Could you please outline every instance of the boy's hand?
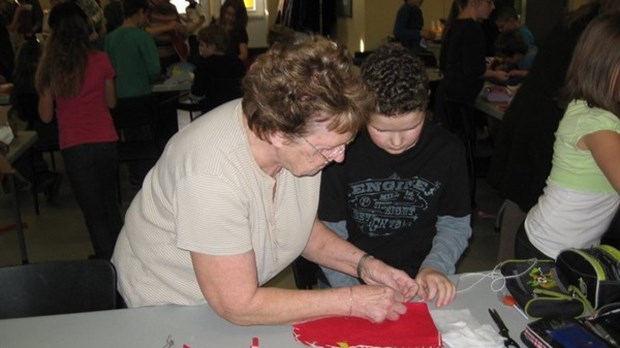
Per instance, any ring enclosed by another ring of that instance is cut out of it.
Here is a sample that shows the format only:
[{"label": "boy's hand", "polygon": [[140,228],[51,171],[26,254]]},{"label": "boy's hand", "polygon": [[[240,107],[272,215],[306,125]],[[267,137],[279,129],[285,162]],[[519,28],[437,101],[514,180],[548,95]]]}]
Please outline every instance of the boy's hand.
[{"label": "boy's hand", "polygon": [[431,301],[437,299],[436,306],[441,307],[447,305],[455,299],[456,295],[456,287],[443,273],[431,268],[421,268],[416,277],[416,281],[419,286],[417,296],[421,298],[425,301]]}]

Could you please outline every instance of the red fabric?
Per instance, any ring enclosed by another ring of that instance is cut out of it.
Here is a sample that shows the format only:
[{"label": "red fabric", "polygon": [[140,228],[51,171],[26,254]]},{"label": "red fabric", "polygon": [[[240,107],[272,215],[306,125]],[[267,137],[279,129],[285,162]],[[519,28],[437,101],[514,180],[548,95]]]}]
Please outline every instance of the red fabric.
[{"label": "red fabric", "polygon": [[397,321],[385,321],[379,324],[375,324],[365,319],[346,317],[331,317],[293,325],[293,332],[296,340],[305,345],[313,347],[340,348],[339,343],[346,343],[349,347],[370,348],[387,348],[442,347],[441,337],[431,317],[426,303],[418,302],[416,303],[407,303],[408,311]]},{"label": "red fabric", "polygon": [[82,87],[78,95],[69,99],[56,98],[56,111],[59,129],[59,144],[61,149],[85,143],[110,142],[118,140],[116,130],[106,102],[105,89],[106,80],[114,80],[115,72],[106,53],[97,51],[90,54]]}]

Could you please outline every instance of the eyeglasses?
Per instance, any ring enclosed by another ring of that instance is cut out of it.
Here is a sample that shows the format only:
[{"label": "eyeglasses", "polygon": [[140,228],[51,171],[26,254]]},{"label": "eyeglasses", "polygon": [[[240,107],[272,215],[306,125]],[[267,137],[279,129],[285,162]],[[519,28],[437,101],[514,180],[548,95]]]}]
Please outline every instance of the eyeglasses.
[{"label": "eyeglasses", "polygon": [[301,138],[314,149],[317,154],[324,158],[325,164],[328,164],[345,151],[347,145],[348,145],[355,139],[353,138],[345,143],[332,148],[320,149],[317,147],[304,137]]}]

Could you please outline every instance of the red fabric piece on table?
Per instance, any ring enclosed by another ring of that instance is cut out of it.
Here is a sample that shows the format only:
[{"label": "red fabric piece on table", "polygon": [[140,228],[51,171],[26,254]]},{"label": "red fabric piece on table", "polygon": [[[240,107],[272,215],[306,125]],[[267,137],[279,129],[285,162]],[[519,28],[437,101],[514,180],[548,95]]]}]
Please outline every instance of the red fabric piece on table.
[{"label": "red fabric piece on table", "polygon": [[304,345],[312,347],[335,348],[340,348],[339,343],[346,343],[352,348],[392,348],[441,347],[442,343],[440,335],[429,312],[427,304],[422,302],[406,303],[407,311],[398,321],[391,321],[387,320],[382,323],[376,324],[365,319],[353,317],[331,317],[293,325],[293,333],[296,340]]}]

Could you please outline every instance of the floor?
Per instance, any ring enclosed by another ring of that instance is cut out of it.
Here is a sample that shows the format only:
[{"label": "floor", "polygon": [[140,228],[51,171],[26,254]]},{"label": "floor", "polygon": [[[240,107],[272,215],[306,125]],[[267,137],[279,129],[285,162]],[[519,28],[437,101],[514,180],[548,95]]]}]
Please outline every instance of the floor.
[{"label": "floor", "polygon": [[[19,193],[22,211],[22,220],[27,226],[25,232],[29,261],[33,263],[55,260],[78,259],[86,258],[93,253],[81,213],[72,195],[67,178],[61,184],[58,200],[53,204],[48,203],[43,194],[39,194],[40,208],[40,215],[35,215],[32,194],[27,190]],[[494,227],[494,216],[502,203],[494,190],[489,187],[482,176],[478,181],[476,199],[479,210],[473,226],[473,235],[469,246],[458,265],[457,272],[479,271],[491,269],[495,266],[499,241],[499,234]],[[0,190],[0,266],[20,264],[20,257],[16,232],[10,227],[15,223],[10,196]],[[128,183],[126,173],[121,173],[122,206],[125,210],[136,192]],[[294,288],[294,279],[290,269],[286,269],[269,284],[289,288]],[[63,173],[61,154],[55,153],[57,171]]]}]

